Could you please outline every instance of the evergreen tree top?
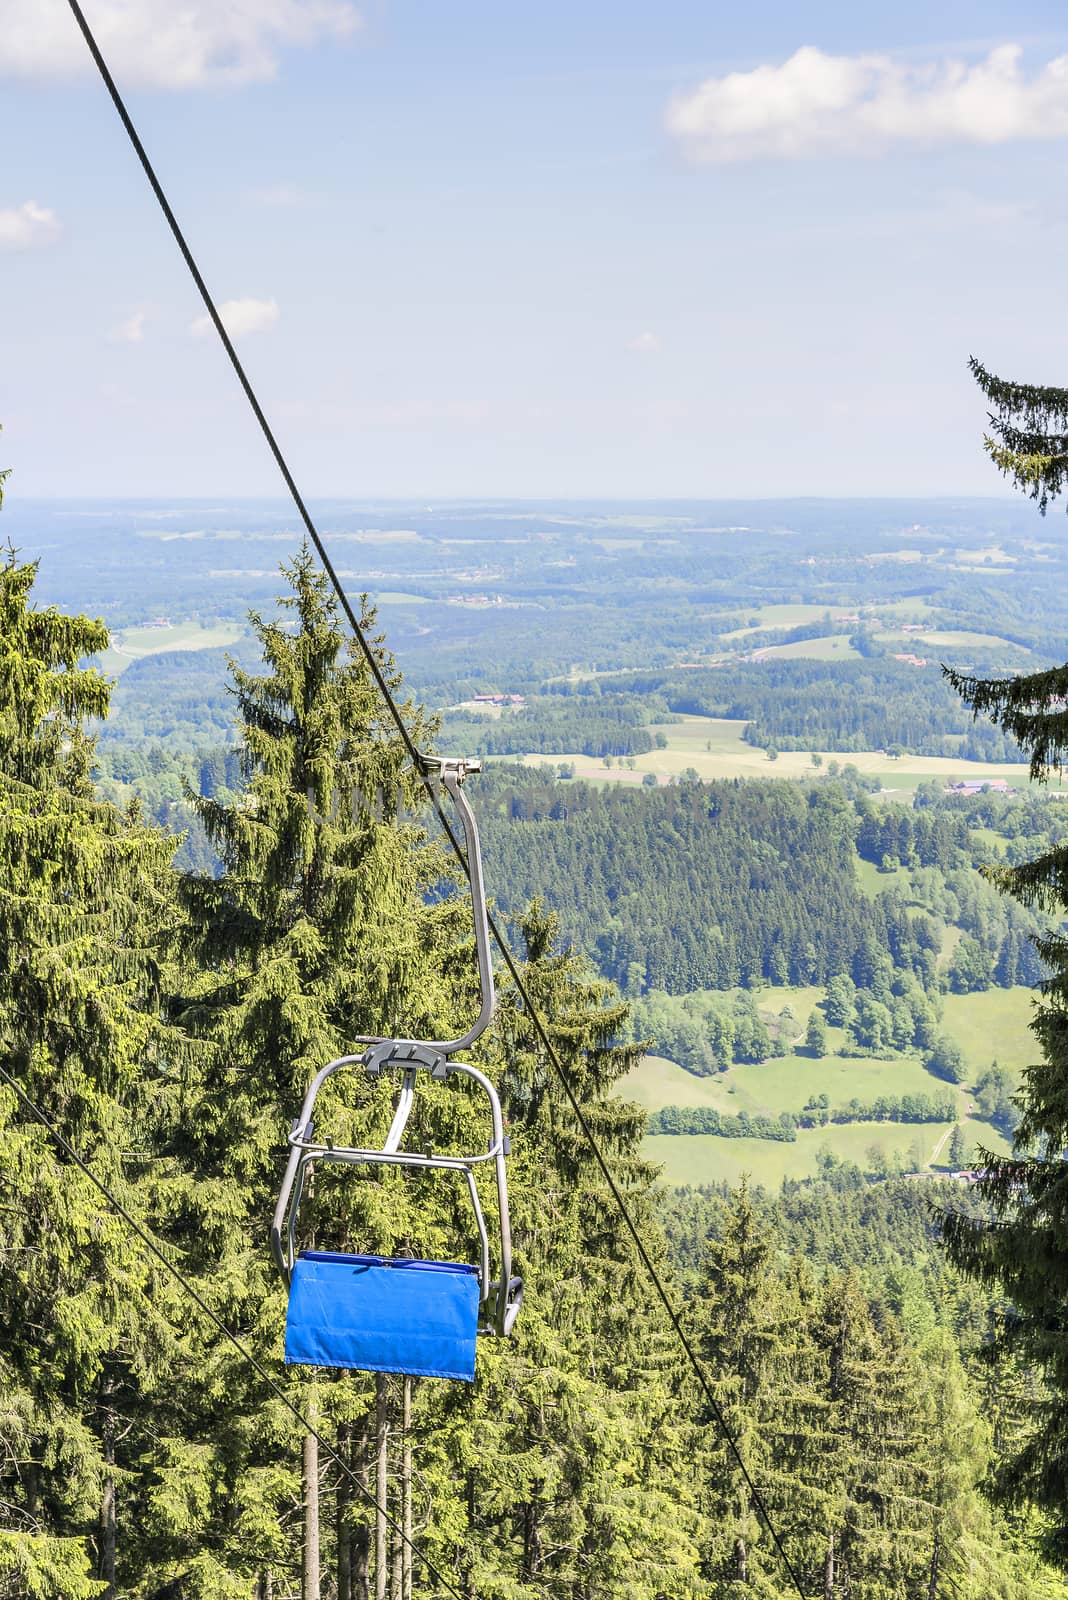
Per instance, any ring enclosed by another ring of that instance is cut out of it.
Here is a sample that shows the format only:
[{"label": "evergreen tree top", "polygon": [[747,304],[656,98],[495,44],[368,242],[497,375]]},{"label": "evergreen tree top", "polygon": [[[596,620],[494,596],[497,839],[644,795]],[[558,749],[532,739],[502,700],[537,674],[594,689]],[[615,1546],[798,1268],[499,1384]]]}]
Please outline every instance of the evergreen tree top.
[{"label": "evergreen tree top", "polygon": [[943,667],[945,676],[976,716],[986,715],[1030,753],[1030,777],[1043,780],[1053,768],[1061,770],[1068,747],[1068,664],[1025,675],[1002,679],[982,679]]},{"label": "evergreen tree top", "polygon": [[988,415],[994,436],[984,436],[984,447],[1001,472],[1039,504],[1040,513],[1045,514],[1049,501],[1059,496],[1068,481],[1068,389],[1015,383],[990,373],[974,356],[968,362],[973,375],[994,409]]}]

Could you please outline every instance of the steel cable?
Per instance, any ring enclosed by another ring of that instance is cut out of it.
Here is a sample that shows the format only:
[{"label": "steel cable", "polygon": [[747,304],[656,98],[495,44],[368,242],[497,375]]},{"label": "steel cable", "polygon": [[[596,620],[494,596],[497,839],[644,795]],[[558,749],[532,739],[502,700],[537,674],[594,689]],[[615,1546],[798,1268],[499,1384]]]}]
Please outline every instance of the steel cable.
[{"label": "steel cable", "polygon": [[[371,644],[366,637],[235,348],[108,67],[77,0],[68,0],[68,4],[233,368],[310,539],[335,592],[339,604],[410,759],[424,783],[441,826],[457,858],[466,871],[466,858],[429,778],[423,758],[408,729]],[[787,1554],[764,1499],[756,1485],[672,1299],[644,1243],[582,1107],[574,1093],[548,1031],[532,1001],[509,945],[491,915],[488,924],[529,1018],[561,1085],[705,1398],[743,1478],[755,1510],[766,1525],[781,1562],[801,1600],[809,1599]]]}]

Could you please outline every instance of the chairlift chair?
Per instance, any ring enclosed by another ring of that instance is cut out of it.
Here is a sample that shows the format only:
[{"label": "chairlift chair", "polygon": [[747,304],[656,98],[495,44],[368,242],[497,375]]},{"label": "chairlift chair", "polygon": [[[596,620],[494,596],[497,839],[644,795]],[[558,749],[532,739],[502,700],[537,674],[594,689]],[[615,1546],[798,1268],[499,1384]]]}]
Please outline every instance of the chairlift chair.
[{"label": "chairlift chair", "polygon": [[[477,824],[462,787],[468,773],[482,768],[478,761],[432,759],[425,766],[439,775],[462,823],[473,909],[481,1005],[475,1025],[460,1038],[443,1042],[361,1036],[362,1053],[338,1057],[315,1074],[289,1135],[289,1158],[271,1228],[271,1252],[289,1288],[285,1352],[286,1363],[473,1380],[477,1332],[508,1336],[522,1302],[522,1279],[511,1276],[511,1243],[506,1170],[509,1149],[497,1090],[487,1076],[470,1063],[452,1058],[475,1043],[493,1019],[495,996]],[[458,1173],[466,1180],[479,1240],[479,1261],[474,1265],[296,1249],[297,1220],[307,1172],[318,1162]],[[490,1137],[484,1154],[422,1153],[401,1148],[422,1072],[439,1082],[456,1072],[475,1082],[488,1099]],[[401,1082],[391,1125],[381,1149],[348,1148],[314,1137],[314,1108],[321,1089],[336,1072],[360,1067],[371,1080],[396,1071]],[[496,1181],[495,1245],[499,1246],[499,1273],[492,1277],[490,1236],[474,1176],[477,1166],[492,1162]]]}]

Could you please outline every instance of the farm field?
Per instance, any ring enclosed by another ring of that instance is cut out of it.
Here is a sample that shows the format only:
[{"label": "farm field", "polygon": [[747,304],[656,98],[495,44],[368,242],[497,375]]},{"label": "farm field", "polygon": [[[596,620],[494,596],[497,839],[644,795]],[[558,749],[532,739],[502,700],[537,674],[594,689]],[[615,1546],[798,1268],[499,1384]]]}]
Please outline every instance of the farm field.
[{"label": "farm field", "polygon": [[[645,1141],[645,1154],[663,1167],[663,1181],[671,1187],[720,1183],[737,1184],[744,1174],[755,1184],[777,1189],[785,1178],[800,1179],[816,1174],[820,1152],[827,1149],[839,1159],[854,1162],[866,1170],[871,1165],[869,1153],[876,1146],[890,1166],[910,1166],[909,1149],[917,1139],[927,1164],[940,1144],[944,1155],[944,1140],[953,1125],[860,1123],[799,1131],[795,1142],[718,1138],[696,1135],[655,1135]],[[981,1142],[992,1151],[1006,1151],[1005,1141],[985,1123]]]},{"label": "farm field", "polygon": [[902,799],[913,794],[920,783],[934,778],[949,781],[981,781],[1000,777],[1021,788],[1030,782],[1026,763],[975,763],[947,757],[890,757],[882,751],[822,752],[822,767],[814,769],[809,751],[784,751],[772,762],[763,750],[745,742],[742,736],[746,721],[688,715],[679,722],[655,726],[666,738],[666,747],[633,758],[634,768],[605,767],[603,760],[573,752],[525,755],[524,764],[537,766],[547,762],[566,761],[574,764],[576,778],[640,783],[644,774],[652,772],[662,784],[691,768],[704,780],[741,778],[809,779],[826,772],[830,762],[836,762],[839,768],[851,763],[862,773],[880,777],[886,797]]},{"label": "farm field", "polygon": [[924,644],[939,648],[946,648],[1006,650],[1026,655],[1032,652],[1026,647],[1017,645],[999,635],[966,631],[934,631],[911,635]]},{"label": "farm field", "polygon": [[[792,1054],[758,1063],[737,1066],[702,1079],[663,1057],[648,1057],[623,1081],[621,1092],[651,1110],[663,1105],[709,1106],[725,1114],[800,1112],[812,1096],[827,1093],[833,1107],[854,1098],[872,1101],[881,1094],[932,1093],[951,1092],[952,1086],[926,1072],[918,1058],[841,1057],[833,1054],[820,1058]],[[966,1115],[967,1095],[959,1089],[961,1113]]]},{"label": "farm field", "polygon": [[721,635],[724,639],[737,639],[765,629],[774,628],[789,628],[820,620],[827,612],[828,607],[809,603],[774,603],[755,606],[748,613],[749,622]]},{"label": "farm field", "polygon": [[[829,615],[833,621],[839,620],[840,614],[856,612],[853,604],[833,606],[801,602],[754,605],[747,613],[748,622],[720,636],[726,639],[739,639],[765,629],[796,627],[803,624],[820,621]],[[880,601],[876,607],[862,612],[864,623],[877,624],[887,619],[906,621],[920,620],[933,609],[928,602],[917,597],[898,601]]]},{"label": "farm field", "polygon": [[110,677],[118,676],[135,661],[151,655],[175,651],[189,651],[229,647],[236,644],[247,632],[246,626],[234,623],[205,626],[194,620],[182,623],[116,630],[111,636],[112,641],[109,649],[96,658],[101,670]]},{"label": "farm field", "polygon": [[788,659],[809,659],[829,661],[853,659],[860,659],[860,653],[850,644],[850,634],[841,634],[791,642],[784,644],[760,647],[754,653],[754,658],[762,661]]}]

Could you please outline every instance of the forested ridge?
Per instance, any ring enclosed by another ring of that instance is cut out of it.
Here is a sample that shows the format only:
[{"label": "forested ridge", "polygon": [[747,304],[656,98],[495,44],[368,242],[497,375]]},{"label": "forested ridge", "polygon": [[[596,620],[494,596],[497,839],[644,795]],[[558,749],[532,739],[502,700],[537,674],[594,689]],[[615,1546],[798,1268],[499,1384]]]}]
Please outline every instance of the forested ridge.
[{"label": "forested ridge", "polygon": [[781,749],[853,752],[899,746],[910,753],[986,761],[1021,760],[1019,747],[999,729],[972,720],[943,680],[934,655],[923,668],[897,660],[883,652],[870,659],[836,661],[777,659],[758,663],[730,662],[714,667],[619,673],[608,682],[624,697],[655,693],[673,712],[745,720],[745,739],[759,747],[774,745]]},{"label": "forested ridge", "polygon": [[[805,786],[771,781],[685,782],[663,789],[596,788],[527,769],[497,769],[486,777],[485,848],[497,899],[509,909],[541,889],[550,896],[566,930],[628,994],[660,989],[674,994],[761,984],[822,984],[842,974],[863,990],[892,986],[896,972],[929,991],[941,985],[937,964],[947,920],[965,931],[946,976],[953,988],[1036,981],[1041,970],[1029,938],[1040,923],[982,880],[973,868],[990,858],[989,848],[971,837],[964,810],[948,807],[874,806],[828,779]],[[879,865],[908,864],[915,877],[910,894],[896,887],[871,899],[862,892],[855,869],[857,854]]]},{"label": "forested ridge", "polygon": [[[434,687],[436,696],[446,706],[444,728],[475,755],[582,752],[592,756],[644,754],[657,746],[656,722],[666,726],[682,714],[743,720],[745,740],[758,747],[850,753],[896,746],[910,753],[988,762],[1021,760],[1018,744],[989,724],[973,722],[945,686],[933,657],[923,669],[884,656],[866,660],[771,659],[757,663],[728,658],[718,666],[626,671],[579,681],[529,681],[529,675],[502,670],[490,680],[498,692],[525,690],[526,704],[495,717],[455,703],[480,688],[478,679]],[[194,651],[171,651],[131,663],[115,690],[115,717],[99,729],[103,749],[118,742],[164,740],[172,752],[226,741],[233,736],[233,703],[226,690],[227,650],[211,648]],[[243,640],[235,653],[244,662],[250,646]]]},{"label": "forested ridge", "polygon": [[[101,625],[33,606],[34,567],[11,555],[0,571],[0,1021],[7,1069],[341,1455],[469,1600],[785,1597],[792,1590],[714,1413],[695,1388],[516,994],[503,982],[499,1024],[475,1054],[500,1087],[510,1121],[514,1237],[527,1297],[514,1340],[481,1343],[475,1385],[414,1384],[409,1425],[401,1380],[283,1370],[284,1295],[264,1243],[290,1124],[309,1075],[362,1032],[459,1030],[474,1004],[469,913],[360,658],[345,644],[332,600],[306,552],[287,572],[282,605],[253,620],[261,659],[234,669],[237,762],[205,753],[199,784],[183,798],[209,838],[217,871],[176,872],[174,835],[105,795],[116,769],[96,788],[91,728],[107,711],[108,685],[83,661],[103,646]],[[930,1316],[899,1262],[828,1258],[824,1239],[842,1216],[855,1237],[859,1175],[835,1169],[779,1213],[745,1191],[666,1206],[641,1147],[643,1114],[612,1092],[638,1054],[619,992],[560,936],[556,914],[521,889],[504,841],[537,824],[509,815],[514,778],[485,776],[478,803],[524,976],[649,1251],[684,1301],[684,1324],[806,1591],[835,1600],[908,1600],[948,1583],[967,1600],[1052,1598],[1064,1582],[1041,1558],[1042,1522],[994,1509],[982,1492],[985,1470],[1028,1429],[1029,1379],[1015,1370],[984,1375],[976,1358],[1002,1302],[951,1279],[911,1209],[912,1269],[942,1293]],[[324,1600],[439,1593],[376,1514],[129,1232],[15,1096],[4,1090],[0,1305],[0,1594],[37,1600],[278,1600],[299,1594],[314,1521]],[[934,948],[928,913],[848,889],[862,813],[840,790],[726,785],[606,799],[556,787],[577,843],[556,858],[609,923],[623,897],[607,889],[606,850],[649,902],[650,943],[668,935],[668,903],[685,879],[696,911],[709,857],[726,884],[714,940],[729,985],[793,960],[921,990]],[[471,1242],[455,1193],[428,1180],[324,1173],[313,1198],[313,1234],[324,1244],[464,1256]],[[328,1127],[381,1139],[390,1116],[388,1088],[358,1078],[323,1100]],[[432,1088],[418,1131],[438,1148],[474,1132],[471,1101],[452,1081]],[[950,818],[896,837],[903,850],[967,855],[962,825]],[[746,909],[764,896],[795,907],[778,941]],[[404,711],[421,743],[432,733],[417,704]],[[653,825],[657,857],[683,864],[650,880]],[[377,645],[382,670],[404,700],[393,659]]]}]

